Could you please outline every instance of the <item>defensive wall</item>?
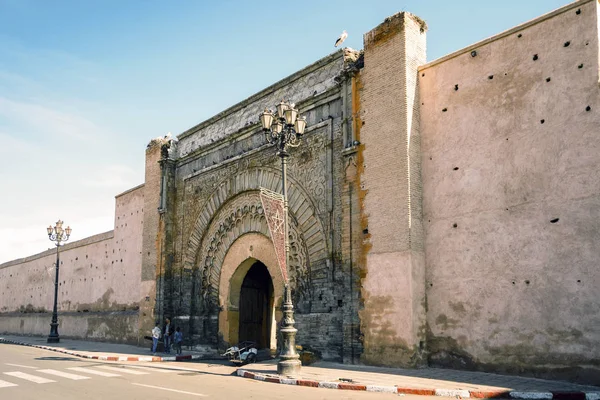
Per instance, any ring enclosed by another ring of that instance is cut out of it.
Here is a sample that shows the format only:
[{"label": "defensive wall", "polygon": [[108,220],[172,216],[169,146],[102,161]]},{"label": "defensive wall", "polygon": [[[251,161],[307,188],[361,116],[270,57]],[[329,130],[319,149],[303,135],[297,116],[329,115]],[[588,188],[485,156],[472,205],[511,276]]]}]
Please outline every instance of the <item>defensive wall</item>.
[{"label": "defensive wall", "polygon": [[[258,193],[260,187],[281,191],[281,165],[274,148],[266,143],[257,122],[259,112],[284,100],[294,101],[308,122],[306,136],[289,157],[290,263],[298,343],[318,352],[325,359],[385,366],[417,367],[426,365],[514,373],[600,384],[600,323],[599,302],[600,215],[599,74],[599,5],[597,0],[581,0],[426,64],[426,24],[419,17],[403,12],[390,17],[364,36],[364,52],[345,49],[331,54],[185,132],[175,141],[165,137],[152,140],[146,149],[145,184],[117,197],[115,230],[64,246],[61,258],[60,333],[66,336],[141,343],[156,321],[169,315],[184,331],[187,345],[223,347],[240,339],[242,288],[246,273],[257,263],[264,265],[272,291],[262,327],[272,348],[278,346],[275,326],[281,318],[282,282]],[[53,288],[49,273],[56,253],[50,251],[0,265],[0,331],[44,335],[48,332]]]},{"label": "defensive wall", "polygon": [[[144,186],[140,185],[115,197],[115,230],[72,242],[68,242],[60,248],[59,288],[58,292],[59,334],[64,337],[137,343],[138,297],[140,282],[141,237],[143,229],[143,206]],[[33,335],[48,335],[53,305],[56,256],[56,249],[51,249],[39,254],[5,263],[0,265],[0,332]],[[75,236],[78,230],[74,227]]]},{"label": "defensive wall", "polygon": [[420,67],[419,80],[427,303],[427,345],[430,364],[567,378],[600,383],[600,294],[600,274],[597,263],[600,258],[600,128],[598,2],[594,0],[574,3]]}]

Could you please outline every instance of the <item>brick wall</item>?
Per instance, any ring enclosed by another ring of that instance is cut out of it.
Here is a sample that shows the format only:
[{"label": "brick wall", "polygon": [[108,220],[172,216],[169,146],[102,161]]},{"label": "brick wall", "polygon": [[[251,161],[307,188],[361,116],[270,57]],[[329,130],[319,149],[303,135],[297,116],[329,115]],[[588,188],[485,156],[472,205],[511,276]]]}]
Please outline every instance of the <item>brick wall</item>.
[{"label": "brick wall", "polygon": [[417,67],[425,61],[425,24],[416,17],[407,13],[400,13],[386,19],[383,23],[365,35],[364,67],[360,74],[363,87],[360,93],[362,127],[360,152],[363,158],[360,179],[361,189],[365,191],[362,207],[365,226],[363,230],[370,247],[366,249],[366,264],[363,272],[362,293],[364,307],[360,312],[362,334],[364,338],[362,360],[367,363],[385,365],[416,365],[422,363],[421,352],[425,335],[425,315],[423,242],[420,205],[421,197],[419,148],[420,141],[419,128],[417,84]]}]

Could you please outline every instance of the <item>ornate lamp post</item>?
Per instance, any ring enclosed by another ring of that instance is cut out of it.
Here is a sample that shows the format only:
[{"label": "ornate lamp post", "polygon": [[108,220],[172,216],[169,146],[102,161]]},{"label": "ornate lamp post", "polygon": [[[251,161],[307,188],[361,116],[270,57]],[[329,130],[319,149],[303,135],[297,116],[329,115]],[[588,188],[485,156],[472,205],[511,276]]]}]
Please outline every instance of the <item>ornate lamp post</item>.
[{"label": "ornate lamp post", "polygon": [[69,238],[72,230],[69,226],[64,230],[62,226],[64,221],[59,220],[54,227],[50,226],[46,229],[50,240],[54,242],[57,248],[56,257],[56,265],[55,282],[54,295],[53,312],[51,326],[51,330],[47,340],[48,343],[58,343],[60,339],[58,332],[57,300],[58,293],[59,271],[59,249],[61,245],[61,242],[66,242]]},{"label": "ornate lamp post", "polygon": [[[293,103],[280,102],[276,107],[276,114],[267,109],[259,115],[265,137],[267,142],[277,146],[277,155],[281,158],[282,174],[282,193],[284,201],[284,224],[285,246],[285,257],[286,269],[289,259],[288,212],[287,181],[287,158],[289,157],[288,148],[299,146],[306,127],[306,118],[298,116],[298,111]],[[299,372],[301,365],[295,346],[295,338],[297,331],[294,327],[293,307],[289,282],[285,282],[283,309],[283,321],[281,331],[283,338],[283,343],[277,370],[279,375],[295,375]]]}]

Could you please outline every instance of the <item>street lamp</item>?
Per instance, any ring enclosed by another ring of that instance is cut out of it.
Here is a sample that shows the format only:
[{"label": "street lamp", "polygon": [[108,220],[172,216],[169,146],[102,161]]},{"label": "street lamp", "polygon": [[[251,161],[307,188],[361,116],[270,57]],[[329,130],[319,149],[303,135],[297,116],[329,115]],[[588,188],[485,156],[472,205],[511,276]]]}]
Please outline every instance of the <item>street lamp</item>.
[{"label": "street lamp", "polygon": [[[276,114],[267,109],[259,116],[266,141],[270,144],[275,144],[277,148],[277,155],[281,158],[282,174],[282,192],[284,203],[285,261],[287,266],[289,258],[288,213],[287,180],[287,160],[289,147],[298,147],[306,126],[306,118],[298,116],[298,111],[293,103],[287,103],[283,101],[276,106]],[[278,374],[283,375],[295,375],[300,372],[301,363],[295,347],[295,338],[297,331],[294,327],[293,307],[289,282],[284,282],[283,321],[281,331],[283,339],[283,343],[277,368]]]},{"label": "street lamp", "polygon": [[58,332],[57,300],[58,292],[59,268],[59,249],[61,245],[61,242],[66,242],[69,238],[72,230],[69,226],[64,230],[62,226],[64,221],[59,220],[54,227],[50,226],[47,229],[49,239],[54,242],[57,248],[56,257],[56,265],[55,282],[54,295],[53,312],[51,326],[51,330],[47,340],[48,343],[58,343],[60,339]]}]

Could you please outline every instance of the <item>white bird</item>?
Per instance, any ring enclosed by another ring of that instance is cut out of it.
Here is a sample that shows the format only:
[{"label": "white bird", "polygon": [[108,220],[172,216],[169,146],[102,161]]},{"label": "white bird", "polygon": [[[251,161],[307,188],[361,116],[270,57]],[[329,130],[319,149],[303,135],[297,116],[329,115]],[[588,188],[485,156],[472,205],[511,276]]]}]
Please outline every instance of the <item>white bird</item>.
[{"label": "white bird", "polygon": [[347,37],[348,35],[346,31],[344,30],[340,36],[338,38],[335,43],[335,46],[333,47],[337,47],[342,44]]}]

